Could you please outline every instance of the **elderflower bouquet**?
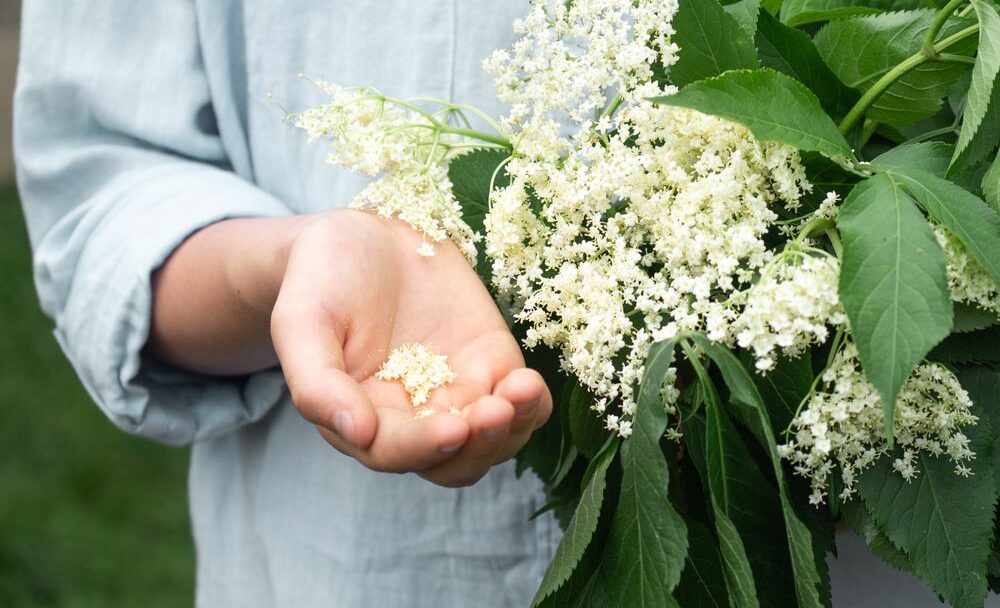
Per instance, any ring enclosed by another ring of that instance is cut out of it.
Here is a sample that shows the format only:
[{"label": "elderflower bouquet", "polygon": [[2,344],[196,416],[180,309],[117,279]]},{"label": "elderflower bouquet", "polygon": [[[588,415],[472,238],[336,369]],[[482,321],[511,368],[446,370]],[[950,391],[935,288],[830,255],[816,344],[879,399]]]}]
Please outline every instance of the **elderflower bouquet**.
[{"label": "elderflower bouquet", "polygon": [[531,468],[548,484],[552,509],[567,531],[534,601],[534,606],[829,606],[826,554],[834,550],[834,523],[844,519],[889,563],[916,574],[953,607],[981,606],[989,589],[1000,590],[1000,555],[994,523],[998,491],[1000,410],[1000,10],[989,0],[897,0],[827,0],[533,0],[526,16],[514,24],[518,41],[484,61],[509,112],[499,118],[451,101],[395,98],[378,90],[319,82],[329,102],[291,117],[313,139],[330,140],[330,162],[373,177],[354,205],[405,220],[425,236],[415,254],[433,259],[436,245],[449,238],[464,252],[507,313],[530,358],[558,395],[559,411],[522,451],[519,470]]}]

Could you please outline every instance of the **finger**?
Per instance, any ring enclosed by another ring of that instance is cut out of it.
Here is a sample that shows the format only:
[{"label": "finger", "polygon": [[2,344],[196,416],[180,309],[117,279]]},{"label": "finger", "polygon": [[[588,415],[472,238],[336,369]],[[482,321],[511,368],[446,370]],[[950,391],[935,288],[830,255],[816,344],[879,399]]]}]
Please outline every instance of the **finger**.
[{"label": "finger", "polygon": [[437,484],[452,487],[466,486],[476,482],[489,470],[505,445],[514,413],[514,408],[509,402],[494,396],[488,395],[480,398],[463,412],[463,416],[470,426],[471,434],[466,444],[452,457],[438,465],[421,473],[423,477]]},{"label": "finger", "polygon": [[364,449],[370,445],[376,433],[377,422],[373,406],[356,381],[345,372],[342,345],[342,330],[337,327],[332,315],[306,293],[297,291],[294,285],[283,286],[271,315],[271,336],[294,404],[304,418],[316,425],[335,432],[349,445]]},{"label": "finger", "polygon": [[521,368],[513,371],[499,382],[493,394],[510,402],[516,412],[506,444],[499,457],[500,461],[506,460],[514,456],[528,440],[532,432],[546,422],[552,410],[552,397],[542,377],[537,371],[525,368]]},{"label": "finger", "polygon": [[[339,436],[328,431],[320,433],[335,447],[355,458],[367,467],[377,471],[401,473],[428,469],[450,458],[464,446],[470,435],[470,425],[463,419],[446,412],[438,412],[428,417],[416,417],[411,413],[394,405],[389,407],[376,407],[378,422],[376,434],[368,448],[363,450],[343,443]],[[376,403],[382,400],[377,396],[372,396]]]}]

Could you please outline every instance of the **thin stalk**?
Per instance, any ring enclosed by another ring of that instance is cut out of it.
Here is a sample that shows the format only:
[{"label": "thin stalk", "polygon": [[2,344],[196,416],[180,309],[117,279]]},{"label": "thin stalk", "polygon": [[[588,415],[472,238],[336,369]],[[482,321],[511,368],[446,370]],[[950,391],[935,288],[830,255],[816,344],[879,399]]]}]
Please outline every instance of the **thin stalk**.
[{"label": "thin stalk", "polygon": [[946,53],[940,53],[935,59],[940,62],[949,63],[958,63],[970,65],[974,65],[976,61],[975,57]]},{"label": "thin stalk", "polygon": [[922,45],[921,52],[930,58],[936,58],[938,54],[938,50],[934,46],[935,39],[948,19],[957,8],[963,4],[966,0],[950,0],[936,15],[930,27],[926,33]]},{"label": "thin stalk", "polygon": [[440,132],[446,134],[450,134],[462,136],[494,144],[508,149],[512,148],[511,142],[505,138],[484,133],[470,129],[441,125]]},{"label": "thin stalk", "polygon": [[[864,93],[840,124],[839,128],[842,134],[846,134],[850,131],[885,91],[900,78],[916,67],[934,59],[922,51],[909,57],[885,74],[869,89]],[[941,52],[969,37],[977,34],[980,28],[979,24],[975,24],[945,38],[933,45],[935,57]]]},{"label": "thin stalk", "polygon": [[908,145],[929,140],[942,135],[952,134],[955,133],[955,125],[949,125],[949,126],[931,130],[907,140],[901,145]]}]

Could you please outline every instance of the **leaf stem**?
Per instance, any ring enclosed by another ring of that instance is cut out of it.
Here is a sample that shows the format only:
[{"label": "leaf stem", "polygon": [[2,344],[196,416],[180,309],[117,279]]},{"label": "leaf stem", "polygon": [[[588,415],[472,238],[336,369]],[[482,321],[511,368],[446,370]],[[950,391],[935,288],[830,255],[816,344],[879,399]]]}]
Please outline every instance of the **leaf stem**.
[{"label": "leaf stem", "polygon": [[930,27],[924,37],[921,52],[930,58],[936,58],[938,55],[938,50],[934,46],[935,39],[952,13],[967,0],[950,0],[936,15]]},{"label": "leaf stem", "polygon": [[980,27],[978,23],[955,33],[932,45],[934,54],[930,56],[922,50],[906,59],[885,74],[868,89],[851,109],[840,124],[839,129],[845,135],[854,128],[857,123],[877,100],[900,78],[916,67],[928,61],[936,59],[940,52],[979,32]]}]

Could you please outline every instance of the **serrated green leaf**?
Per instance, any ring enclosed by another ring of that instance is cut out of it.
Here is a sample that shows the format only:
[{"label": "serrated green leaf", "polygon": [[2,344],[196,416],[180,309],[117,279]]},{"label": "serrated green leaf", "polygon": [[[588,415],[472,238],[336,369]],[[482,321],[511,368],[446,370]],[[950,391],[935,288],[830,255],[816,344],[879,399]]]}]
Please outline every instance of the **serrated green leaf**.
[{"label": "serrated green leaf", "polygon": [[982,179],[982,188],[985,200],[994,210],[1000,213],[1000,154],[993,159],[992,163]]},{"label": "serrated green leaf", "polygon": [[786,530],[797,599],[800,608],[821,608],[823,604],[818,591],[821,581],[816,564],[816,558],[810,531],[797,515],[791,501],[788,487],[768,413],[752,378],[746,369],[728,349],[713,343],[700,333],[689,337],[713,362],[719,370],[730,392],[730,399],[736,407],[742,410],[741,416],[758,439],[770,458],[778,486],[779,497]]},{"label": "serrated green leaf", "polygon": [[957,333],[950,336],[929,353],[928,359],[944,363],[955,364],[990,364],[995,366],[1000,363],[1000,327],[992,327],[987,329],[966,333]]},{"label": "serrated green leaf", "polygon": [[756,41],[760,61],[763,66],[772,68],[791,76],[803,83],[816,95],[825,111],[832,116],[839,117],[845,115],[859,98],[858,92],[844,85],[823,61],[809,36],[801,31],[783,24],[768,13],[763,12],[758,19]]},{"label": "serrated green leaf", "polygon": [[687,0],[680,3],[672,24],[675,31],[673,40],[681,49],[675,64],[670,67],[670,78],[675,85],[681,86],[706,78],[718,75],[728,70],[758,67],[758,63],[752,37],[740,25],[716,0]]},{"label": "serrated green leaf", "polygon": [[997,82],[1000,71],[1000,15],[992,4],[979,0],[971,0],[977,15],[980,26],[977,58],[972,70],[972,78],[965,105],[961,129],[951,165],[951,172],[973,165],[986,157],[991,151],[995,150],[1000,139],[1000,87]]},{"label": "serrated green leaf", "polygon": [[892,179],[903,186],[929,216],[949,230],[964,246],[966,250],[991,276],[995,282],[1000,283],[1000,215],[975,195],[947,180],[917,169],[906,167],[896,167],[890,170]]},{"label": "serrated green leaf", "polygon": [[760,605],[757,598],[754,583],[753,575],[743,542],[734,524],[720,507],[714,506],[716,530],[718,535],[720,552],[722,557],[726,586],[731,603],[736,608],[754,608]]},{"label": "serrated green leaf", "polygon": [[687,607],[722,608],[729,608],[730,604],[724,591],[725,583],[721,560],[716,543],[708,528],[693,520],[686,520],[689,537],[689,551],[682,577],[675,593],[679,605]]},{"label": "serrated green leaf", "polygon": [[776,434],[785,430],[789,425],[803,399],[809,392],[814,376],[811,359],[808,353],[792,358],[781,355],[773,369],[766,374],[755,374],[753,378],[761,395]]},{"label": "serrated green leaf", "polygon": [[568,422],[571,436],[575,446],[587,459],[593,459],[607,441],[609,433],[605,428],[600,417],[592,408],[593,398],[578,382],[574,382],[570,389]]},{"label": "serrated green leaf", "polygon": [[[821,57],[845,85],[864,91],[868,89],[881,77],[908,57],[920,51],[923,37],[935,14],[932,10],[909,11],[854,17],[832,21],[821,29],[813,39]],[[882,94],[867,113],[867,118],[896,127],[903,127],[935,115],[949,87],[968,67],[961,64],[941,62],[926,62],[914,68],[900,78]],[[949,49],[949,53],[970,55],[975,49],[975,39],[967,39]],[[948,21],[942,31],[943,36],[949,35],[969,22],[955,18]]]},{"label": "serrated green leaf", "polygon": [[954,146],[944,142],[931,141],[913,144],[901,145],[877,157],[873,162],[878,166],[910,168],[924,171],[940,177],[944,177],[954,153]]},{"label": "serrated green leaf", "polygon": [[760,12],[761,4],[761,0],[740,0],[737,2],[724,5],[723,8],[730,16],[734,18],[739,25],[751,40],[755,37],[757,30],[758,16]]},{"label": "serrated green leaf", "polygon": [[739,491],[738,484],[750,482],[749,477],[739,474],[754,462],[743,454],[738,454],[733,448],[741,445],[741,440],[735,428],[722,409],[721,401],[707,371],[689,345],[684,342],[683,347],[698,376],[699,382],[704,389],[706,397],[704,478],[709,489],[709,498],[717,532],[728,596],[732,605],[738,608],[755,608],[759,605],[753,571],[741,536],[729,514],[736,511]]},{"label": "serrated green leaf", "polygon": [[830,156],[852,157],[851,148],[822,108],[814,94],[800,82],[775,70],[765,68],[757,70],[739,70],[727,72],[720,76],[692,83],[675,94],[656,98],[656,103],[685,107],[738,122],[747,127],[758,140],[783,142],[803,150],[817,151]]},{"label": "serrated green leaf", "polygon": [[646,371],[640,386],[636,411],[633,418],[633,433],[621,447],[622,479],[620,499],[612,520],[610,536],[592,588],[594,603],[602,607],[657,608],[676,605],[671,593],[678,583],[684,566],[688,544],[686,528],[683,520],[668,500],[669,471],[659,442],[667,426],[667,414],[661,399],[661,391],[666,373],[673,361],[675,344],[672,340],[654,345],[646,361]]},{"label": "serrated green leaf", "polygon": [[905,572],[912,572],[912,567],[906,554],[892,543],[880,529],[861,499],[846,502],[843,509],[844,519],[859,537],[864,540],[873,553],[895,568]]},{"label": "serrated green leaf", "polygon": [[976,458],[968,464],[974,473],[968,478],[955,474],[954,465],[945,457],[934,457],[922,454],[917,457],[918,476],[909,483],[892,468],[893,457],[883,457],[859,477],[858,491],[879,526],[894,545],[906,552],[915,572],[951,605],[957,608],[982,607],[987,592],[986,574],[992,536],[996,485],[992,470],[992,449],[988,418],[969,432]]},{"label": "serrated green leaf", "polygon": [[881,12],[920,8],[924,6],[922,0],[786,0],[782,4],[780,15],[783,22],[791,26],[795,26],[859,15],[876,14]]},{"label": "serrated green leaf", "polygon": [[[510,151],[490,148],[473,150],[452,159],[448,167],[448,177],[452,184],[452,192],[462,209],[462,219],[475,233],[482,233],[484,229],[484,219],[489,210],[490,190],[490,182],[498,166],[510,155]],[[486,258],[482,246],[478,245],[477,273],[489,286],[491,272],[490,263]],[[496,173],[494,188],[502,188],[509,184],[509,175],[502,169]]]},{"label": "serrated green leaf", "polygon": [[539,606],[543,600],[556,591],[568,580],[575,570],[591,542],[597,527],[605,492],[607,470],[618,451],[618,440],[609,440],[591,462],[585,475],[584,486],[578,505],[543,578],[532,605]]},{"label": "serrated green leaf", "polygon": [[888,437],[891,443],[895,404],[900,387],[923,357],[951,331],[952,311],[946,273],[945,257],[930,227],[913,200],[889,174],[882,173],[857,184],[842,205],[837,223],[843,242],[842,266],[839,290],[866,377],[877,387],[882,400]]},{"label": "serrated green leaf", "polygon": [[966,333],[981,330],[996,325],[1000,323],[1000,319],[996,313],[983,310],[977,307],[960,302],[953,303],[954,313],[953,333]]}]

